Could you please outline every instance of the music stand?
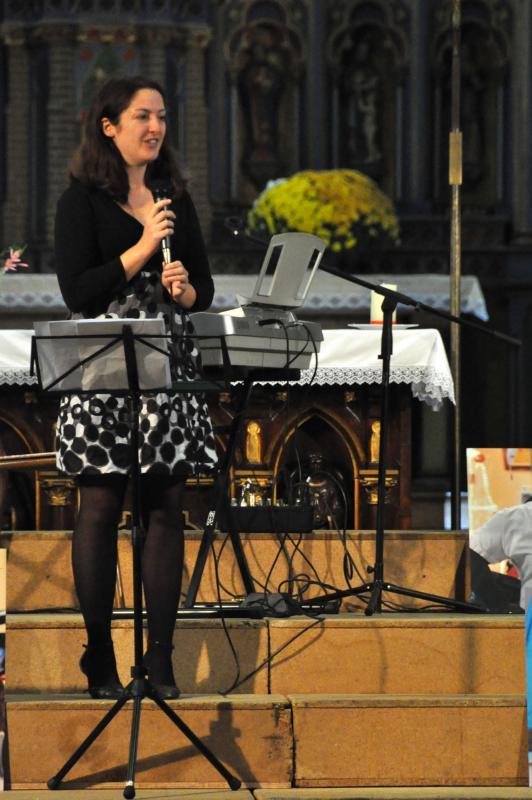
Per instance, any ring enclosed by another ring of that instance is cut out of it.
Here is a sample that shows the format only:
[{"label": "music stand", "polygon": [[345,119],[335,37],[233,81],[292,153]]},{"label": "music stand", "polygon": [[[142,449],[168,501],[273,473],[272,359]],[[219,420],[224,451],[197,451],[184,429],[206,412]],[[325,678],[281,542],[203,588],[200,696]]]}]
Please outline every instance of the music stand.
[{"label": "music stand", "polygon": [[[123,697],[119,698],[56,774],[47,783],[49,790],[57,789],[65,776],[128,701],[134,700],[126,783],[123,793],[124,798],[135,798],[135,776],[142,700],[146,697],[153,700],[173,723],[224,778],[232,790],[238,789],[241,784],[158,694],[147,678],[147,671],[143,664],[143,641],[141,560],[143,532],[140,521],[140,469],[138,451],[140,399],[142,392],[175,389],[170,380],[166,332],[162,320],[93,320],[35,324],[37,334],[32,338],[31,373],[36,368],[39,385],[43,391],[65,393],[108,393],[126,398],[131,434],[132,531],[134,622],[134,664],[131,669],[132,680],[125,688]],[[177,390],[195,389],[194,381],[177,385]],[[117,362],[110,371],[101,356]],[[162,347],[152,343],[150,339],[161,340]],[[102,333],[79,333],[79,329]],[[72,348],[72,340],[77,343],[78,349]]]}]

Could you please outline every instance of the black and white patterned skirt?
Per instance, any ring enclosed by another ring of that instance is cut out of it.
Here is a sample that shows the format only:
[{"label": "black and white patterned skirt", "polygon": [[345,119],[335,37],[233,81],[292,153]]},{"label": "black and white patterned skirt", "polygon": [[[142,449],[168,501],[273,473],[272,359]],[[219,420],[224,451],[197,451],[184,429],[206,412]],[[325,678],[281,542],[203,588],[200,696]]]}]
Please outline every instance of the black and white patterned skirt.
[{"label": "black and white patterned skirt", "polygon": [[[142,395],[139,416],[139,462],[142,473],[173,475],[192,475],[212,471],[217,463],[214,437],[205,397],[194,393],[174,393],[159,392]],[[129,472],[131,461],[130,429],[126,399],[108,394],[99,394],[94,396],[66,395],[61,398],[56,435],[56,463],[59,470],[70,475],[125,474]],[[192,325],[186,314],[176,311],[176,306],[165,301],[158,273],[141,272],[128,286],[128,293],[118,297],[100,318],[164,318],[167,328],[178,334],[174,344],[170,345],[172,379],[192,380],[200,376],[198,351],[192,339],[180,335],[193,333]]]}]

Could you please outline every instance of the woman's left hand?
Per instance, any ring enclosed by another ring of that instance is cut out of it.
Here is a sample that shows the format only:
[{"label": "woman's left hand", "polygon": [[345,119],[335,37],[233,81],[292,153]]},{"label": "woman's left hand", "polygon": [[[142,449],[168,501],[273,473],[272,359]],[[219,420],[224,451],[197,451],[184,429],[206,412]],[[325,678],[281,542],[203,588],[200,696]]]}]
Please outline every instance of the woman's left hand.
[{"label": "woman's left hand", "polygon": [[175,261],[167,264],[163,264],[163,269],[161,277],[162,286],[169,292],[173,300],[186,307],[190,307],[194,303],[196,296],[195,291],[189,281],[189,274],[181,261]]}]

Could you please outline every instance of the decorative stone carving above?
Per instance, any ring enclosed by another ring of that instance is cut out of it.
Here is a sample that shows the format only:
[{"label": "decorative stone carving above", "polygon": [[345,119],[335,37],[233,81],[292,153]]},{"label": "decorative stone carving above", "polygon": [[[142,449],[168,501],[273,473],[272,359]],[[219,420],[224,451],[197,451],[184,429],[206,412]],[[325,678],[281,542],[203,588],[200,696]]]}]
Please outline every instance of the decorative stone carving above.
[{"label": "decorative stone carving above", "polygon": [[[86,113],[94,96],[107,80],[119,73],[134,75],[139,71],[138,66],[139,53],[134,32],[123,30],[119,32],[119,38],[110,44],[106,35],[103,39],[100,31],[89,30],[81,33],[81,38],[76,65],[76,95],[78,116],[81,120]],[[115,35],[116,31],[108,31],[109,35]]]},{"label": "decorative stone carving above", "polygon": [[209,12],[209,0],[31,0],[5,0],[4,20],[33,23],[39,21],[55,21],[68,19],[76,22],[90,19],[104,21],[120,19],[126,21],[141,18],[147,22],[166,22],[207,20]]},{"label": "decorative stone carving above", "polygon": [[330,3],[326,49],[332,87],[331,96],[333,127],[333,160],[335,166],[355,168],[378,179],[388,193],[394,194],[394,166],[401,157],[401,144],[402,133],[400,119],[402,96],[401,89],[408,50],[408,36],[409,15],[402,0],[373,0],[369,2],[357,0]]}]

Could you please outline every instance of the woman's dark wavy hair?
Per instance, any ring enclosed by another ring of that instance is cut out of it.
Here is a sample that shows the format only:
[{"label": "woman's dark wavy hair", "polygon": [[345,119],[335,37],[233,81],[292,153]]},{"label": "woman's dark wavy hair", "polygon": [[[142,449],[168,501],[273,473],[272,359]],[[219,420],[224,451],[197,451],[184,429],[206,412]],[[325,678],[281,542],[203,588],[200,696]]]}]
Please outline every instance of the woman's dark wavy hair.
[{"label": "woman's dark wavy hair", "polygon": [[[107,118],[116,126],[122,112],[128,107],[135,94],[142,89],[151,89],[159,92],[165,102],[165,95],[161,86],[155,81],[139,76],[114,78],[105,83],[93,101],[83,125],[81,143],[70,162],[69,169],[70,177],[78,180],[85,185],[101,189],[108,193],[117,202],[123,203],[127,202],[129,187],[128,175],[121,155],[112,138],[105,135],[102,129],[102,119]],[[157,160],[148,163],[145,179],[146,185],[151,186],[164,184],[176,197],[183,189],[184,181],[171,148],[164,138]]]}]

